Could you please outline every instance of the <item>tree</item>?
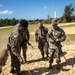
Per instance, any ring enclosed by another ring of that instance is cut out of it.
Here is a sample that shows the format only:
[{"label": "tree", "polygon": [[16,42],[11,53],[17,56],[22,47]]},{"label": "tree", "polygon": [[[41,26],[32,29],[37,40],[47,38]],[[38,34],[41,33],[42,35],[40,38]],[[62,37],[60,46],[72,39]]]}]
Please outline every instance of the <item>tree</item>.
[{"label": "tree", "polygon": [[73,15],[74,9],[74,7],[71,3],[70,5],[66,5],[65,7],[63,17],[62,15],[63,20],[67,22],[71,22],[72,18],[71,20],[71,16]]},{"label": "tree", "polygon": [[72,18],[72,22],[75,22],[75,15],[74,15],[70,18]]},{"label": "tree", "polygon": [[49,14],[47,15],[48,19],[50,19],[50,15]]},{"label": "tree", "polygon": [[14,17],[11,21],[11,24],[14,25],[16,24],[16,19]]},{"label": "tree", "polygon": [[3,22],[2,18],[1,20],[0,18],[0,26],[2,26]]}]

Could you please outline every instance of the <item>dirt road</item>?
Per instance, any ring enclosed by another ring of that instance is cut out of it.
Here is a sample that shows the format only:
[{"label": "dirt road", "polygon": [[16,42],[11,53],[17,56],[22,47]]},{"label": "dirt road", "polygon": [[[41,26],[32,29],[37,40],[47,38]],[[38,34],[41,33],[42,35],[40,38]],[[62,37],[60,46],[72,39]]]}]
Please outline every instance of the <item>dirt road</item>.
[{"label": "dirt road", "polygon": [[[21,75],[75,75],[75,57],[74,59],[75,55],[75,43],[71,43],[73,44],[64,45],[63,47],[63,51],[65,56],[67,60],[66,62],[65,60],[62,56],[61,59],[61,69],[59,70],[56,69],[56,57],[54,60],[53,67],[50,71],[48,68],[49,64],[48,62],[48,59],[42,60],[41,57],[40,51],[37,49],[32,49],[32,48],[28,46],[27,57],[27,59],[28,63],[21,66]],[[2,68],[3,72],[5,72],[4,75],[13,75],[9,73],[10,69],[10,56],[9,56],[5,66]],[[36,44],[33,46],[37,48],[37,45]]]}]

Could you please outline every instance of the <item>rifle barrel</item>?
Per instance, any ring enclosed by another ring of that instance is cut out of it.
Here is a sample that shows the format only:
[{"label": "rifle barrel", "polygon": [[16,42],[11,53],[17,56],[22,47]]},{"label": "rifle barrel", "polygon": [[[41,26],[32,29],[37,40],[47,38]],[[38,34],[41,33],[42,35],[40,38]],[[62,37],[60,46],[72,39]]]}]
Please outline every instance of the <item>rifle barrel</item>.
[{"label": "rifle barrel", "polygon": [[30,45],[33,49],[33,47],[28,41],[28,45]]}]

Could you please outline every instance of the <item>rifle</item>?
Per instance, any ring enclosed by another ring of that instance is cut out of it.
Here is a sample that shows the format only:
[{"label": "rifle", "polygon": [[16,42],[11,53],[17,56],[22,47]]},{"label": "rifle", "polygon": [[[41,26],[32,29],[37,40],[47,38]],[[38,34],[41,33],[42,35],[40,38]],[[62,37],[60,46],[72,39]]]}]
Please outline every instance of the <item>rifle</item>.
[{"label": "rifle", "polygon": [[64,57],[65,61],[67,60],[64,55],[62,51],[63,50],[60,50],[63,57]]},{"label": "rifle", "polygon": [[31,45],[32,49],[34,47],[30,44],[32,43],[27,42],[30,47]]},{"label": "rifle", "polygon": [[[53,39],[56,46],[60,45],[58,44],[60,43],[55,41],[57,40],[52,36],[51,35],[51,39]],[[60,50],[60,51],[66,62],[66,60],[67,60],[64,55],[61,49]]]},{"label": "rifle", "polygon": [[25,45],[26,43],[33,48],[34,47],[30,44],[32,43],[29,43],[27,39],[24,39],[21,44],[21,45]]}]

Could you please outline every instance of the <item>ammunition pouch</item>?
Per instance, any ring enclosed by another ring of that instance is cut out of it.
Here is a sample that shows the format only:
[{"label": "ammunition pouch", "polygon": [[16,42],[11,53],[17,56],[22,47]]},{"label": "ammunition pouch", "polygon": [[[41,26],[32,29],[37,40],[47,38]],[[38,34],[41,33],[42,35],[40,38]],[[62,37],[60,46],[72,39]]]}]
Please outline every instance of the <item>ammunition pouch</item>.
[{"label": "ammunition pouch", "polygon": [[46,42],[48,40],[44,37],[36,37],[36,42]]}]

